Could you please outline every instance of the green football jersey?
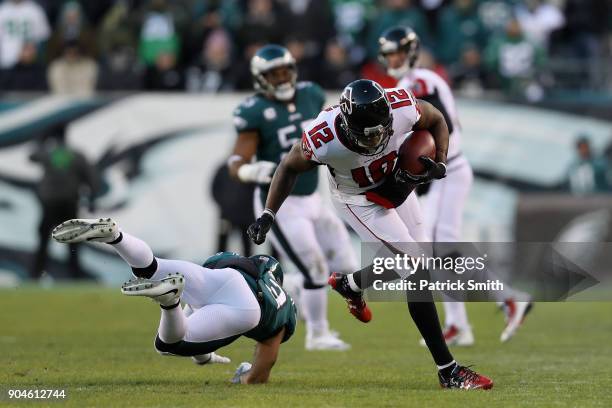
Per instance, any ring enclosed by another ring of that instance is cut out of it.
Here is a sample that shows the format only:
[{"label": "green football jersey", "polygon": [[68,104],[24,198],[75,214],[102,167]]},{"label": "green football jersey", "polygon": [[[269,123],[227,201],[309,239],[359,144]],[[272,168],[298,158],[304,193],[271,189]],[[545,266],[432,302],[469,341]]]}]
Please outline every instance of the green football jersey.
[{"label": "green football jersey", "polygon": [[[237,131],[256,131],[260,137],[256,155],[257,159],[279,163],[289,151],[295,142],[300,140],[302,132],[307,125],[318,116],[325,103],[325,96],[322,89],[317,85],[311,82],[298,82],[296,86],[296,95],[293,102],[287,103],[270,99],[259,93],[247,98],[234,112],[234,124]],[[318,168],[299,175],[292,195],[310,195],[316,190],[318,183]]]},{"label": "green football jersey", "polygon": [[[283,279],[283,273],[279,263],[274,258],[263,255],[258,255],[248,258],[244,257],[232,252],[221,252],[207,259],[203,266],[209,268],[229,267],[240,272],[253,292],[261,307],[261,316],[259,324],[255,328],[242,334],[257,341],[263,341],[272,337],[285,326],[285,331],[282,342],[289,339],[295,331],[297,310],[293,300],[287,292],[281,287]],[[243,265],[252,261],[250,266],[257,269],[249,273]],[[252,274],[258,275],[257,280]]]}]

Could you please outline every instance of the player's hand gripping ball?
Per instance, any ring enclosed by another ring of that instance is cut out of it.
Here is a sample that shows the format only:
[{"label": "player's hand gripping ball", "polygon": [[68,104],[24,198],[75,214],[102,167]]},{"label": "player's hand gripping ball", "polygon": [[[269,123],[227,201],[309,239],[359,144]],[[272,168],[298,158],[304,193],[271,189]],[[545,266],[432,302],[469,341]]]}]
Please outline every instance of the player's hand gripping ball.
[{"label": "player's hand gripping ball", "polygon": [[415,185],[427,183],[435,179],[440,179],[445,177],[446,173],[446,164],[439,162],[435,162],[436,152],[436,146],[432,135],[426,130],[417,130],[400,146],[397,169],[395,175],[396,181]]}]

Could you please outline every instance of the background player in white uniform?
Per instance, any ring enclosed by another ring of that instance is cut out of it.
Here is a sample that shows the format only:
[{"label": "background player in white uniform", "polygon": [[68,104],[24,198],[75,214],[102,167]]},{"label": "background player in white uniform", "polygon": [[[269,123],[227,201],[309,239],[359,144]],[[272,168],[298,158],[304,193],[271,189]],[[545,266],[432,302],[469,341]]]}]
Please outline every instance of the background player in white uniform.
[{"label": "background player in white uniform", "polygon": [[[363,242],[378,242],[395,253],[403,252],[396,248],[398,243],[422,242],[426,239],[418,202],[411,192],[415,185],[444,177],[446,170],[445,164],[448,146],[448,131],[443,115],[429,103],[415,100],[410,91],[399,88],[385,90],[377,83],[367,80],[358,80],[347,85],[340,98],[340,105],[325,109],[304,132],[301,146],[296,144],[279,166],[273,178],[264,211],[254,224],[250,226],[248,232],[256,244],[261,244],[274,222],[275,215],[291,191],[299,174],[323,164],[328,167],[334,204],[346,222],[354,228]],[[408,300],[408,307],[412,318],[423,337],[437,366],[440,385],[447,388],[491,388],[493,384],[491,380],[457,364],[449,351],[442,334],[433,299],[429,296],[429,301],[421,302]],[[412,175],[404,170],[395,168],[399,148],[413,128],[430,130],[436,144],[436,160],[420,157],[426,169],[422,175]],[[372,269],[366,268],[348,275],[332,274],[329,284],[347,300],[351,313],[363,322],[368,322],[372,316],[360,293],[372,283]]]},{"label": "background player in white uniform", "polygon": [[[129,264],[136,279],[126,282],[122,288],[122,294],[149,297],[161,305],[161,318],[154,348],[162,355],[190,356],[197,364],[218,363],[229,363],[230,359],[216,355],[214,351],[231,343],[241,336],[252,338],[257,341],[253,365],[245,361],[238,368],[232,382],[249,384],[267,382],[281,343],[289,339],[295,330],[296,312],[292,299],[281,287],[283,275],[281,265],[272,257],[259,255],[247,258],[229,252],[219,253],[207,259],[203,266],[186,261],[157,258],[145,242],[119,229],[113,219],[75,219],[66,221],[53,229],[53,238],[62,243],[73,243],[95,241],[108,244]],[[180,306],[181,300],[186,304],[183,310]]]},{"label": "background player in white uniform", "polygon": [[[384,32],[379,39],[379,60],[386,66],[388,74],[399,80],[397,87],[411,90],[417,98],[428,101],[444,115],[449,131],[448,165],[446,177],[431,184],[424,200],[424,214],[428,239],[434,242],[460,242],[464,208],[473,180],[472,168],[461,151],[461,130],[454,98],[451,90],[446,81],[433,71],[415,67],[419,53],[420,43],[417,35],[410,27],[392,27]],[[464,303],[448,298],[444,303],[445,319],[444,337],[449,344],[468,346],[475,342]],[[529,308],[529,302],[518,302],[511,299],[503,299],[505,308],[507,324],[501,336],[502,341],[506,341],[516,332]],[[442,256],[450,254],[436,254]]]},{"label": "background player in white uniform", "polygon": [[[310,82],[296,82],[297,76],[295,61],[287,49],[277,45],[268,45],[260,49],[251,60],[251,68],[257,93],[244,101],[234,112],[234,120],[238,136],[233,154],[229,161],[230,173],[240,181],[258,183],[254,198],[255,214],[262,212],[270,181],[275,167],[301,137],[303,129],[314,119],[323,107],[326,98],[320,87]],[[306,350],[345,350],[351,347],[330,331],[327,316],[327,292],[326,283],[331,271],[347,273],[355,269],[357,262],[351,247],[348,233],[343,223],[324,202],[317,192],[318,182],[318,169],[314,169],[299,176],[294,190],[277,216],[277,222],[271,234],[272,244],[285,258],[291,260],[304,277],[298,305],[306,321]]]}]

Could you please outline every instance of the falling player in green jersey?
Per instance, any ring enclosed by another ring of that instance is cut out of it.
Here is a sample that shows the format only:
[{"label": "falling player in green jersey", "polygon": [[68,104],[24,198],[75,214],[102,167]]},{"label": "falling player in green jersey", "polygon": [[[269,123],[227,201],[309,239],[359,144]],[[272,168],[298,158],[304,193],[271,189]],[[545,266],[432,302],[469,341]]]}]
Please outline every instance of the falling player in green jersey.
[{"label": "falling player in green jersey", "polygon": [[233,383],[251,384],[267,382],[278,355],[280,344],[291,338],[296,326],[296,309],[292,299],[282,288],[283,274],[281,266],[276,259],[266,255],[257,255],[247,258],[228,252],[219,253],[209,258],[201,265],[190,262],[155,257],[151,249],[144,241],[120,229],[111,218],[97,219],[74,219],[65,221],[53,230],[53,238],[60,243],[101,242],[109,245],[130,265],[135,278],[122,285],[122,293],[129,296],[146,296],[160,304],[161,317],[154,345],[159,354],[191,357],[196,364],[229,363],[229,359],[214,353],[220,348],[230,344],[243,335],[257,342],[253,363],[242,362],[232,379]]}]

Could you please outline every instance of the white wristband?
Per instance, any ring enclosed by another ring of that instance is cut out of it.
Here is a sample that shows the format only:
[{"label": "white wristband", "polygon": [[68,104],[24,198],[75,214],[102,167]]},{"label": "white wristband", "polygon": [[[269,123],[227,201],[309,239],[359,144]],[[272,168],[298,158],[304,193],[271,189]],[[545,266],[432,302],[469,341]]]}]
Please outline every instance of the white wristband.
[{"label": "white wristband", "polygon": [[272,209],[266,208],[265,208],[262,215],[265,214],[267,214],[271,216],[273,220],[275,219],[275,215],[274,211],[270,210]]},{"label": "white wristband", "polygon": [[244,159],[242,156],[238,155],[233,155],[228,158],[227,163],[228,166],[231,166],[234,162],[244,160]]}]

